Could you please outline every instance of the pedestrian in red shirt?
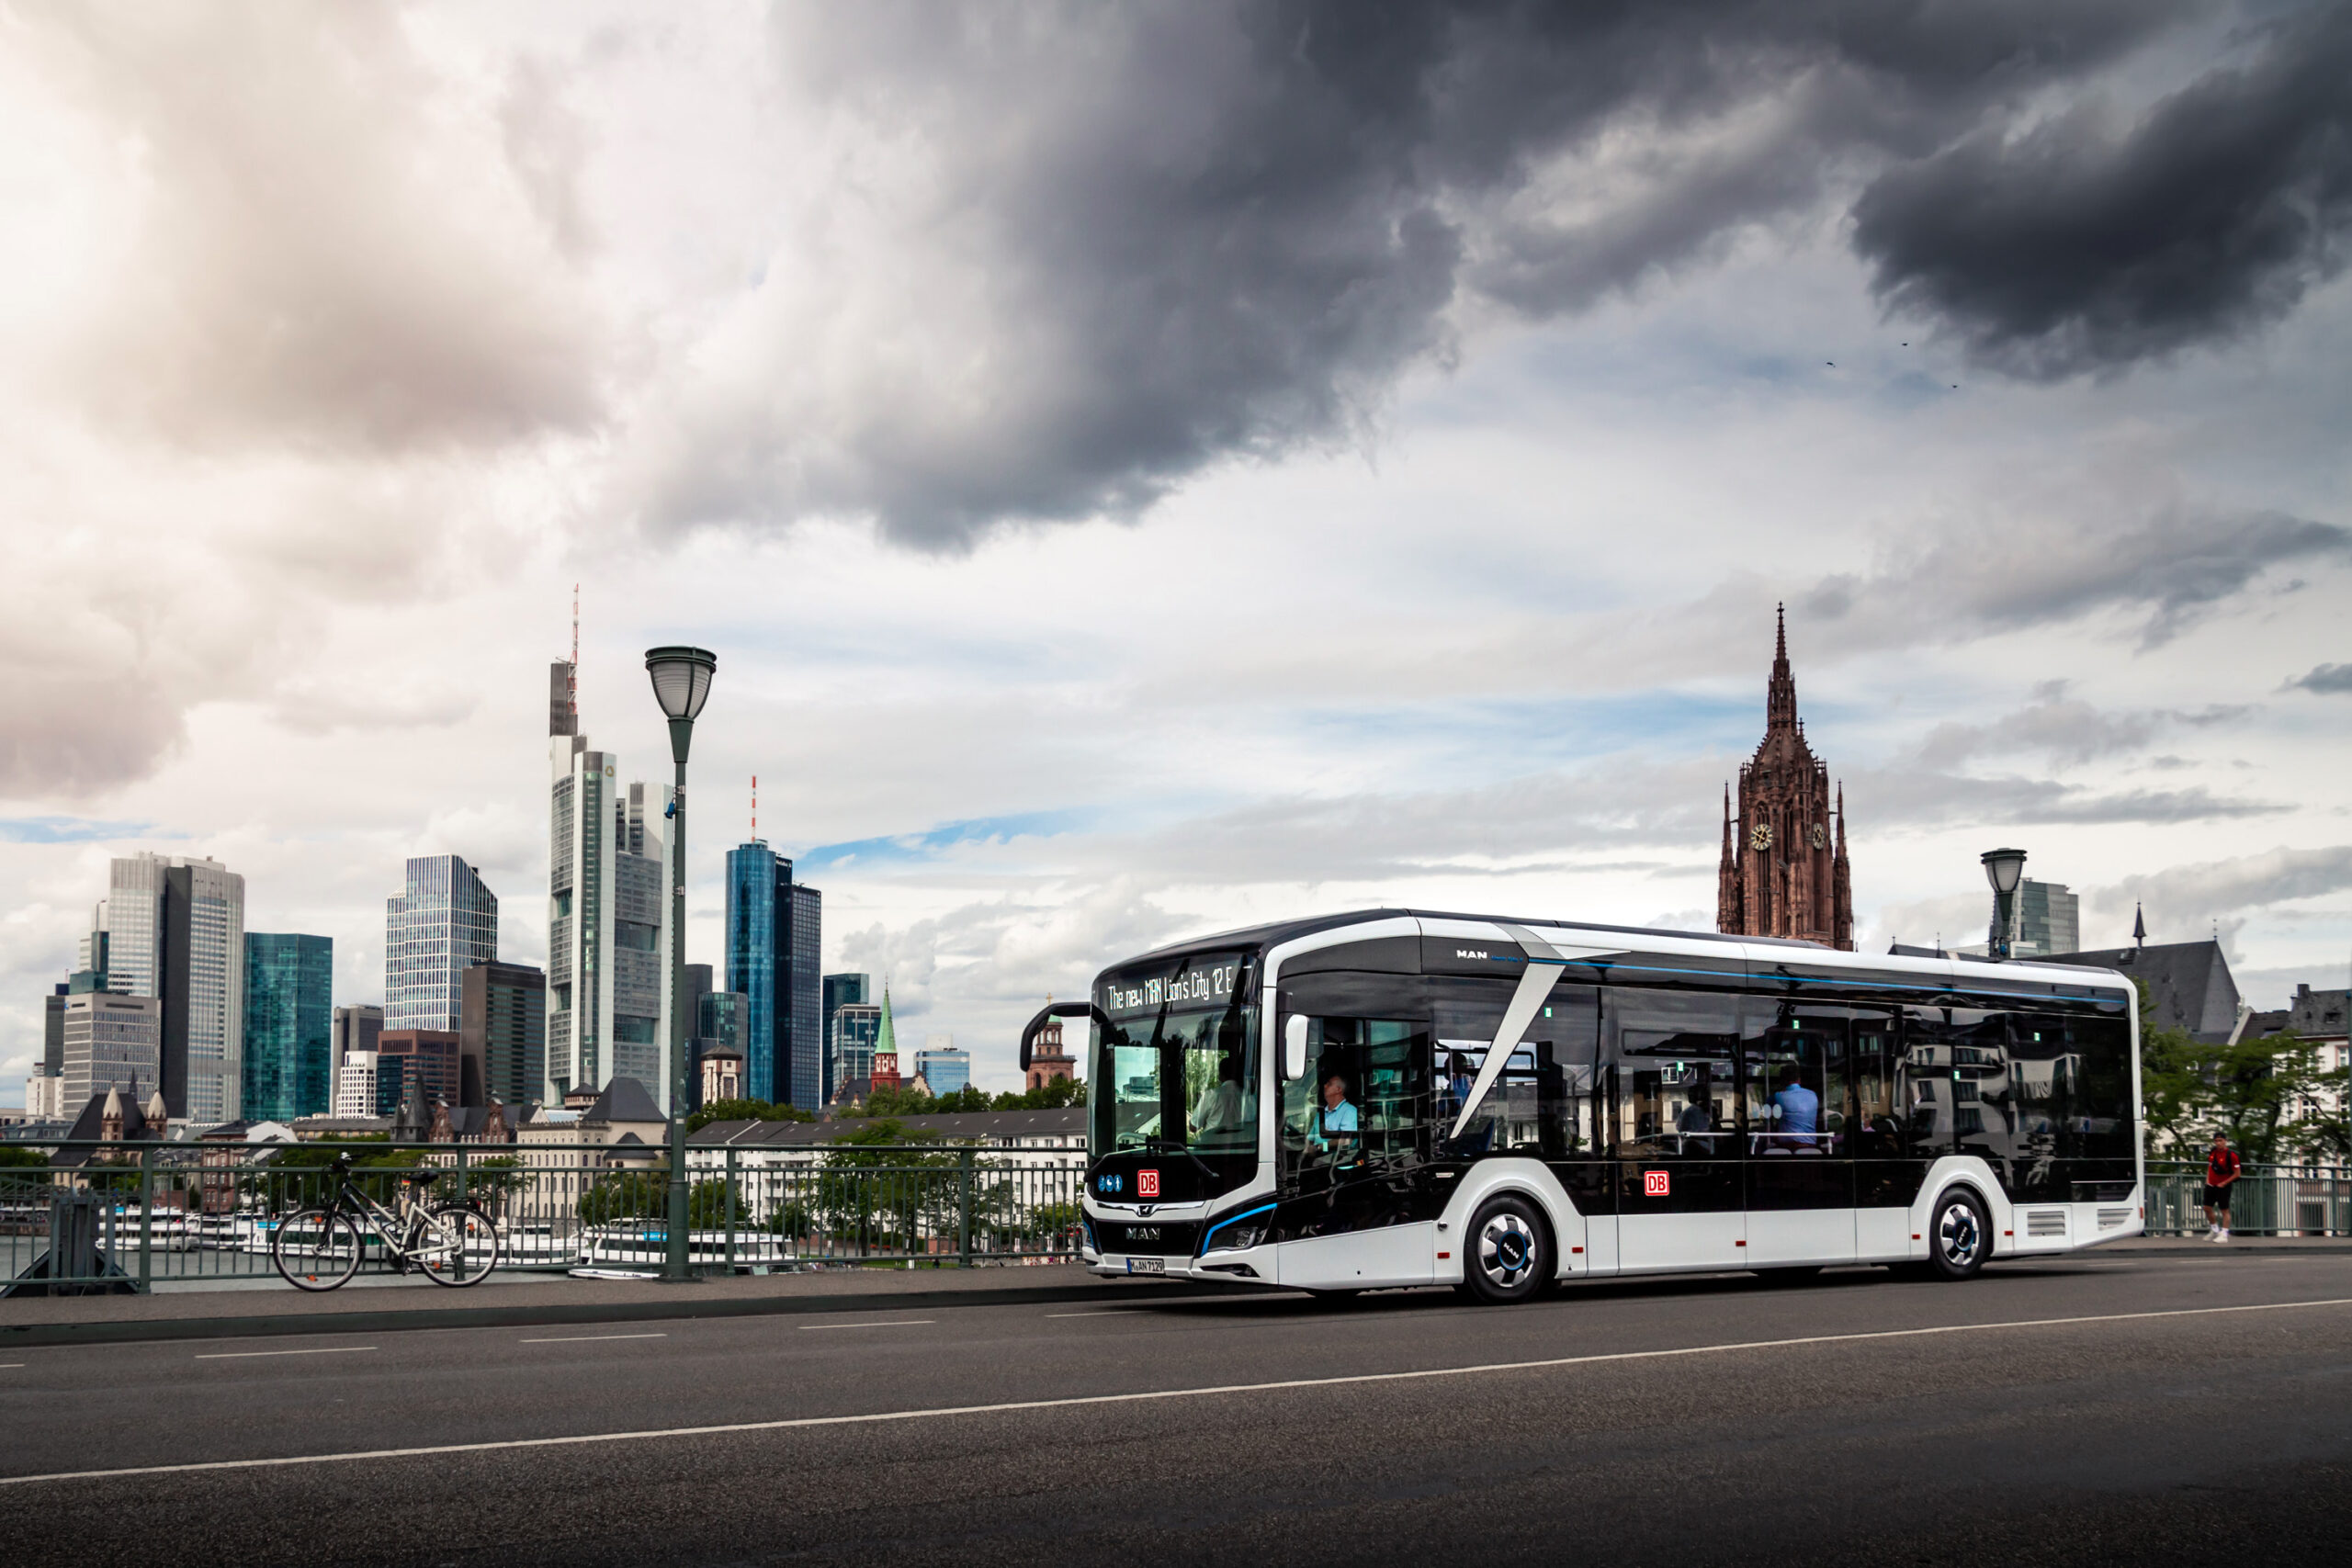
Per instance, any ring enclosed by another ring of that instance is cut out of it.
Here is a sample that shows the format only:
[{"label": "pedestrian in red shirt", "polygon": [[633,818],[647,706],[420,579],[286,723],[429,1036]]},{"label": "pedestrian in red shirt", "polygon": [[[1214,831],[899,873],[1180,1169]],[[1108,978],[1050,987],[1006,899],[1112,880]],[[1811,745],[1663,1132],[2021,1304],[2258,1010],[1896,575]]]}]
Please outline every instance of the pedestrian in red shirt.
[{"label": "pedestrian in red shirt", "polygon": [[2208,1240],[2224,1244],[2229,1240],[2231,1190],[2240,1174],[2241,1163],[2238,1156],[2230,1148],[2225,1134],[2216,1131],[2210,1153],[2202,1201],[2210,1225]]}]

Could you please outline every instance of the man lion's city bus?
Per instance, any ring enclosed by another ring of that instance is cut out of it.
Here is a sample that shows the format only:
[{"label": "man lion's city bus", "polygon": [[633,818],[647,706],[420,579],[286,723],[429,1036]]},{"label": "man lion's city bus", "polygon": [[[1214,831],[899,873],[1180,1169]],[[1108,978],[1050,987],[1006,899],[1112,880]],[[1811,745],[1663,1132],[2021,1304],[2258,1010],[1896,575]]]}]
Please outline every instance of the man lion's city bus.
[{"label": "man lion's city bus", "polygon": [[1384,910],[1263,926],[1163,949],[1103,971],[1089,1002],[1050,1006],[1023,1033],[1022,1062],[1049,1015],[1091,1019],[1083,1258],[1095,1272],[1248,1281],[1328,1293],[1445,1282],[1485,1303],[1521,1301],[1565,1279],[1883,1262],[1959,1280],[1992,1258],[2064,1252],[2143,1230],[2136,992],[2120,974],[2062,965],[1850,954],[1800,942]]}]

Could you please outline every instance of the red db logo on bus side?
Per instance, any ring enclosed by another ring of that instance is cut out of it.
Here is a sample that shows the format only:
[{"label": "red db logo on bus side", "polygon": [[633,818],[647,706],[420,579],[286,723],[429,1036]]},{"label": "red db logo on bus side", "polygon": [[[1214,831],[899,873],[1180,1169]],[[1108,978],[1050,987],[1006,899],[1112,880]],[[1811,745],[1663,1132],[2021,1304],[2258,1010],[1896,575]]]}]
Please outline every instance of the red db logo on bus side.
[{"label": "red db logo on bus side", "polygon": [[1669,1195],[1669,1172],[1663,1170],[1648,1170],[1644,1172],[1644,1190],[1646,1197],[1665,1197]]},{"label": "red db logo on bus side", "polygon": [[1137,1172],[1137,1195],[1144,1198],[1158,1198],[1160,1194],[1159,1172],[1156,1169],[1147,1169]]}]

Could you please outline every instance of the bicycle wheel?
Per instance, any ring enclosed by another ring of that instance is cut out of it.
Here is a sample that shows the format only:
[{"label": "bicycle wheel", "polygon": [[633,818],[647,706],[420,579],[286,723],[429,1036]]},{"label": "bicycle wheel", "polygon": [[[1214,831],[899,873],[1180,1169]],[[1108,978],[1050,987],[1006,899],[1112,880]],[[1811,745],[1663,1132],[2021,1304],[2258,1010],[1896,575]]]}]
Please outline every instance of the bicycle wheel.
[{"label": "bicycle wheel", "polygon": [[436,1284],[456,1288],[472,1285],[486,1277],[495,1266],[500,1253],[500,1236],[495,1224],[478,1207],[470,1203],[447,1203],[435,1207],[426,1214],[417,1246],[412,1248],[409,1255]]},{"label": "bicycle wheel", "polygon": [[289,1283],[305,1291],[321,1292],[334,1290],[354,1276],[361,1260],[362,1249],[359,1230],[347,1216],[318,1208],[301,1210],[281,1221],[272,1239],[271,1255],[277,1271]]}]

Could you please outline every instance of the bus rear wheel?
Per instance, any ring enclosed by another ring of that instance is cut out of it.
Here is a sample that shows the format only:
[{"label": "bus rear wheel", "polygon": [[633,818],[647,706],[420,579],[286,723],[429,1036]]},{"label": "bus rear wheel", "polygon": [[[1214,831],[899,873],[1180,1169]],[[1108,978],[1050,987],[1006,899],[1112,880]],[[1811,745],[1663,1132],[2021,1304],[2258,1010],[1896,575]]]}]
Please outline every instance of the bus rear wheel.
[{"label": "bus rear wheel", "polygon": [[1556,1271],[1545,1223],[1530,1201],[1515,1195],[1502,1195],[1482,1205],[1470,1225],[1470,1243],[1464,1261],[1465,1293],[1473,1300],[1488,1304],[1509,1304],[1529,1300],[1544,1288]]},{"label": "bus rear wheel", "polygon": [[1977,1275],[1991,1249],[1991,1231],[1984,1205],[1972,1190],[1957,1188],[1945,1192],[1937,1202],[1928,1237],[1929,1248],[1927,1269],[1930,1277],[1955,1282]]}]

